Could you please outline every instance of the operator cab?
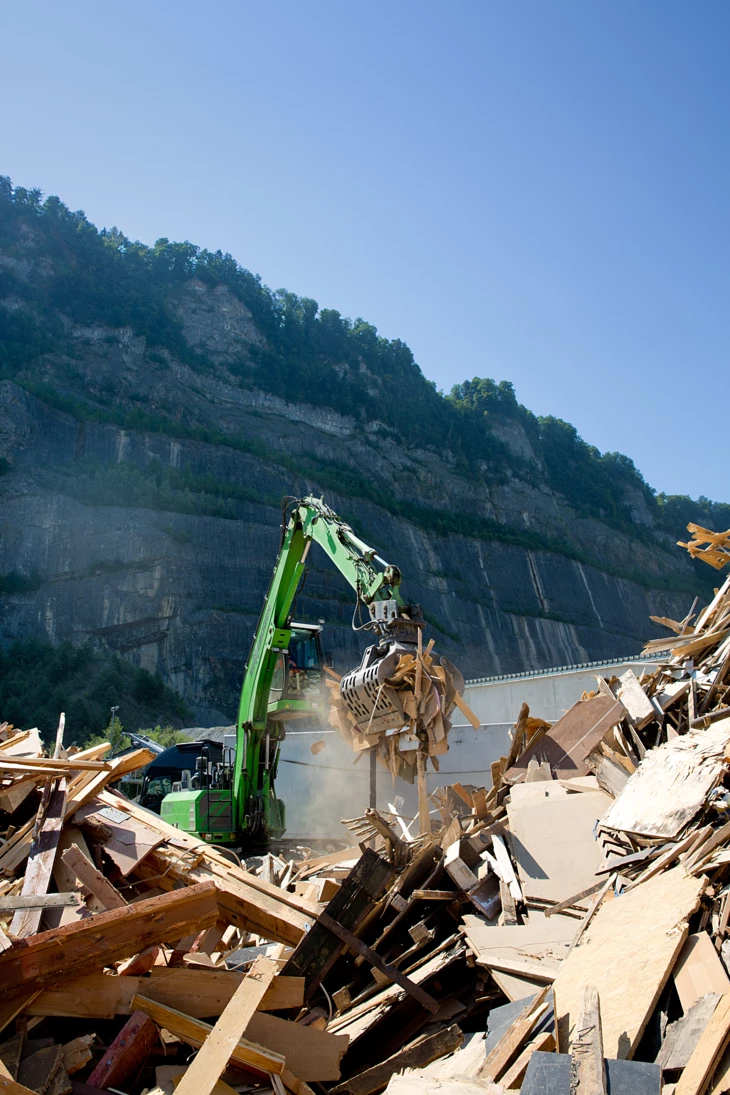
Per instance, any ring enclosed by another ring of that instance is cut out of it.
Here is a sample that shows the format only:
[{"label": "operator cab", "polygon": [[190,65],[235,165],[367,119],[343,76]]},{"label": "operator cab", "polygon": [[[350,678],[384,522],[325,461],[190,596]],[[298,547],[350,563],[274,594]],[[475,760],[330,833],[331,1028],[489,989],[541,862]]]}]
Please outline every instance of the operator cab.
[{"label": "operator cab", "polygon": [[292,623],[288,650],[278,653],[269,696],[269,718],[291,718],[298,714],[296,707],[297,701],[307,701],[307,710],[301,714],[311,714],[310,703],[320,700],[323,689],[323,658],[321,644],[321,625],[298,623]]}]

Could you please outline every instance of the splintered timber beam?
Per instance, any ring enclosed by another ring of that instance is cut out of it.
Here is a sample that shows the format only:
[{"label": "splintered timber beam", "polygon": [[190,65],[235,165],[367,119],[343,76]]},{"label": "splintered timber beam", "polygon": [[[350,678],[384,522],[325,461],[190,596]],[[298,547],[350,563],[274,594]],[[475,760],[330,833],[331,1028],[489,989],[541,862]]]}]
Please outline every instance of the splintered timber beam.
[{"label": "splintered timber beam", "polygon": [[88,1078],[88,1087],[106,1090],[116,1088],[128,1081],[133,1081],[139,1073],[152,1049],[158,1043],[158,1032],[154,1023],[145,1013],[135,1011],[91,1073]]},{"label": "splintered timber beam", "polygon": [[137,902],[126,907],[96,914],[94,917],[40,933],[27,940],[20,941],[0,955],[0,979],[6,998],[27,994],[70,977],[94,971],[116,960],[129,956],[154,943],[178,939],[185,935],[214,925],[219,916],[216,887],[212,881]]},{"label": "splintered timber beam", "polygon": [[419,1003],[434,1014],[439,1010],[440,1004],[423,989],[397,969],[385,963],[379,955],[326,913],[324,911],[319,918],[319,922],[356,953],[362,957],[386,976],[401,987]]},{"label": "splintered timber beam", "polygon": [[[60,779],[58,783],[48,784],[44,790],[35,833],[29,852],[29,861],[25,874],[21,895],[26,896],[47,893],[63,822],[67,799],[66,779]],[[38,931],[43,911],[42,907],[18,908],[14,914],[10,927],[10,934],[20,938],[29,936]]]},{"label": "splintered timber beam", "polygon": [[[392,867],[369,848],[362,856],[327,906],[325,911],[340,927],[349,931],[354,930],[374,904],[383,894],[395,873]],[[304,1001],[308,1000],[344,949],[345,943],[326,926],[321,922],[315,922],[296,948],[281,972],[287,976],[304,976],[306,985]]]}]

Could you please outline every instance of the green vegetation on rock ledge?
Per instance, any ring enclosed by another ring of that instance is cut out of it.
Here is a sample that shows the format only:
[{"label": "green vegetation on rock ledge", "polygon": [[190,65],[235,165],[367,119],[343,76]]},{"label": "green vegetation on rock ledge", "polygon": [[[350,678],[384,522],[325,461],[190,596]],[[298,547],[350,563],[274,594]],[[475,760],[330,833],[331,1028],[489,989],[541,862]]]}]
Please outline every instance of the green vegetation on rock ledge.
[{"label": "green vegetation on rock ledge", "polygon": [[0,648],[0,711],[3,720],[22,728],[37,726],[45,742],[54,740],[59,715],[63,710],[66,715],[65,744],[82,744],[95,737],[99,741],[110,721],[110,708],[119,706],[119,720],[129,729],[140,727],[182,725],[189,716],[188,708],[181,698],[155,674],[134,667],[120,657],[95,653],[89,646],[76,647],[67,641],[55,646],[48,642],[27,640],[14,642],[6,649]]},{"label": "green vegetation on rock ledge", "polygon": [[[581,440],[573,426],[555,417],[539,418],[518,402],[510,382],[478,378],[461,383],[446,396],[424,377],[405,342],[385,339],[365,319],[348,320],[332,309],[320,309],[316,301],[283,290],[273,291],[229,255],[163,239],[150,246],[132,241],[116,228],[99,230],[80,212],[71,212],[59,198],[13,185],[0,175],[0,246],[11,263],[0,268],[0,378],[13,379],[44,401],[78,417],[220,444],[261,455],[329,487],[328,478],[340,492],[368,499],[433,530],[520,542],[520,533],[461,513],[437,510],[374,493],[365,476],[310,458],[296,461],[282,453],[265,451],[259,442],[180,419],[180,415],[140,406],[114,390],[94,393],[60,391],[55,377],[42,376],[44,355],[73,353],[69,324],[129,329],[146,340],[148,359],[163,369],[175,358],[202,375],[224,371],[228,380],[245,388],[263,390],[289,401],[330,408],[365,425],[374,421],[401,445],[444,451],[460,476],[502,483],[511,473],[528,482],[542,482],[565,497],[579,516],[596,518],[644,542],[652,533],[635,509],[643,509],[654,530],[678,539],[689,519],[716,528],[730,526],[730,505],[654,493],[626,455],[603,452]],[[210,286],[224,285],[249,309],[260,337],[239,360],[219,366],[189,345],[170,301],[192,277]],[[119,470],[117,486],[129,503],[195,511],[202,503],[213,515],[234,516],[236,504],[248,496],[244,487],[235,496],[212,483],[191,485],[159,479],[153,491],[148,476]],[[531,445],[535,459],[520,458],[506,448],[498,433],[518,423]],[[76,493],[90,499],[100,487],[101,470],[82,470]],[[565,554],[562,545],[541,545]]]}]

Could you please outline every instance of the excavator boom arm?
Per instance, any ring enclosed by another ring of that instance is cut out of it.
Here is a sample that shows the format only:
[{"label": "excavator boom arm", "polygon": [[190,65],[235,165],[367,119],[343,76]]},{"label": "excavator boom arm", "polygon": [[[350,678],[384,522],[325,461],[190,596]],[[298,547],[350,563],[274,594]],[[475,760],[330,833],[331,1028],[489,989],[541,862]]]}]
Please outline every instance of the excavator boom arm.
[{"label": "excavator boom arm", "polygon": [[278,657],[287,651],[291,637],[291,611],[305,568],[305,562],[312,542],[317,542],[355,591],[359,602],[365,605],[381,600],[393,600],[403,605],[399,592],[400,574],[397,568],[386,563],[366,544],[320,499],[308,497],[294,503],[283,526],[283,540],[250,651],[242,688],[237,724],[236,762],[234,776],[234,802],[240,829],[251,827],[252,800],[257,799],[259,822],[267,811],[272,794],[280,737],[272,729],[268,716],[269,697]]}]

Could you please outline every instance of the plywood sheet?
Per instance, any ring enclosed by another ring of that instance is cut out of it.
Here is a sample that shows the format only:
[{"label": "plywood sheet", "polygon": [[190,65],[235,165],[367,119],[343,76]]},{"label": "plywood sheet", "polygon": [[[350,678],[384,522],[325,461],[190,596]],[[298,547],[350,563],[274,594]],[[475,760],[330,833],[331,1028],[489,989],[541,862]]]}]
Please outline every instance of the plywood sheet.
[{"label": "plywood sheet", "polygon": [[612,803],[612,799],[602,791],[589,791],[577,794],[544,792],[542,797],[534,793],[541,788],[550,788],[550,783],[513,786],[507,810],[510,830],[508,838],[525,895],[559,902],[590,887],[596,880],[596,872],[603,862],[602,847],[594,838],[595,825]]},{"label": "plywood sheet", "polygon": [[568,1050],[574,1025],[580,1012],[585,984],[595,984],[601,1004],[604,1050],[607,1057],[631,1058],[686,939],[688,918],[698,905],[707,880],[685,876],[682,866],[660,874],[619,897],[605,900],[580,941],[562,964],[554,985],[560,1052]]},{"label": "plywood sheet", "polygon": [[586,761],[586,757],[610,728],[620,722],[626,715],[626,710],[620,702],[603,695],[598,695],[590,699],[579,701],[532,746],[528,747],[521,757],[504,775],[504,781],[512,783],[524,781],[529,762],[533,757],[539,761],[548,760],[554,776],[561,779],[569,779],[590,774]]},{"label": "plywood sheet", "polygon": [[729,767],[725,755],[730,738],[730,717],[719,721],[707,730],[693,730],[649,751],[606,815],[603,823],[608,827],[645,836],[675,839],[702,807],[711,789],[720,782]]}]

